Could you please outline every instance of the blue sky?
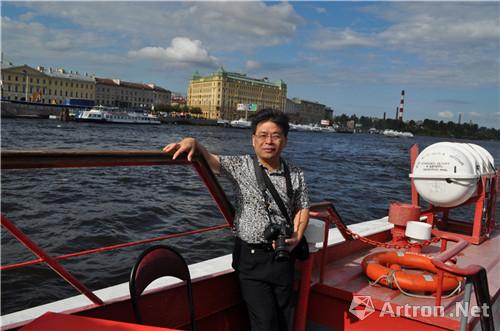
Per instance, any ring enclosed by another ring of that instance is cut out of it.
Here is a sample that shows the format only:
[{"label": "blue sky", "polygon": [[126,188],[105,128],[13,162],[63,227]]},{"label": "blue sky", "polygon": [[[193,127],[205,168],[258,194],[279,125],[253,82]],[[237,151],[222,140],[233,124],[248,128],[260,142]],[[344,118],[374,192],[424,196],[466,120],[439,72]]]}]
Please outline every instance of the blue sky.
[{"label": "blue sky", "polygon": [[323,103],[340,113],[380,117],[386,112],[388,117],[393,117],[403,88],[406,92],[404,118],[417,120],[428,118],[447,121],[457,121],[460,112],[464,121],[500,129],[500,14],[500,2],[200,2],[2,2],[2,50],[5,61],[34,66],[57,67],[94,74],[99,77],[116,78],[136,82],[154,83],[185,95],[189,79],[195,71],[206,75],[222,65],[225,70],[244,73],[257,78],[268,77],[273,81],[281,79],[288,84],[288,98],[296,97]]}]

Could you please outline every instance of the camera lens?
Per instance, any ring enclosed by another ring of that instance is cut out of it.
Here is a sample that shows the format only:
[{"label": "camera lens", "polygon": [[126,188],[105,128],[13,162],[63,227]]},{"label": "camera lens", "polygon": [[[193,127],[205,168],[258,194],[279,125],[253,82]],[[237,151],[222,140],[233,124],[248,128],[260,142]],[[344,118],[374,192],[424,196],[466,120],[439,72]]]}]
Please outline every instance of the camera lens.
[{"label": "camera lens", "polygon": [[279,236],[276,241],[276,246],[275,257],[276,261],[281,262],[290,260],[289,259],[289,252],[286,245],[284,236]]},{"label": "camera lens", "polygon": [[288,237],[286,236],[287,230],[284,224],[280,225],[276,224],[271,224],[264,230],[264,236],[266,240],[271,241],[275,240],[275,260],[279,262],[288,261],[290,256],[285,239]]}]

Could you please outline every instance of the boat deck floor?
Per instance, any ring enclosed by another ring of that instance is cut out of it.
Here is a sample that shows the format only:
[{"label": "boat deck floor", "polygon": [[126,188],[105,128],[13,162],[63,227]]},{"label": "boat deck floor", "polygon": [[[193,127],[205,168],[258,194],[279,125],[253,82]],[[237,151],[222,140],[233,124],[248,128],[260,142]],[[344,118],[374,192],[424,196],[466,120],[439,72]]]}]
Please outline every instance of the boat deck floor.
[{"label": "boat deck floor", "polygon": [[[402,293],[397,289],[392,289],[378,285],[370,286],[368,277],[364,275],[361,266],[361,262],[365,256],[373,253],[387,250],[388,249],[375,247],[370,249],[366,249],[330,262],[326,265],[323,284],[316,285],[318,291],[328,292],[335,296],[349,298],[353,295],[370,296],[376,309],[380,309],[385,302],[389,302],[393,307],[409,305],[407,306],[433,307],[435,303],[435,298],[417,298],[408,296]],[[491,238],[480,245],[470,245],[457,256],[457,267],[464,267],[474,264],[483,266],[487,271],[490,295],[495,301],[498,297],[500,285],[500,231],[492,232]],[[446,319],[459,320],[460,316],[455,315],[457,303],[462,303],[464,294],[462,290],[460,293],[449,298],[443,298],[441,304]],[[439,242],[425,248],[422,253],[436,255],[439,251]],[[475,293],[472,293],[470,307],[476,306]],[[494,312],[498,309],[498,302],[493,308]],[[319,283],[319,275],[315,275],[315,280]],[[452,248],[453,242],[449,242],[447,246]]]}]

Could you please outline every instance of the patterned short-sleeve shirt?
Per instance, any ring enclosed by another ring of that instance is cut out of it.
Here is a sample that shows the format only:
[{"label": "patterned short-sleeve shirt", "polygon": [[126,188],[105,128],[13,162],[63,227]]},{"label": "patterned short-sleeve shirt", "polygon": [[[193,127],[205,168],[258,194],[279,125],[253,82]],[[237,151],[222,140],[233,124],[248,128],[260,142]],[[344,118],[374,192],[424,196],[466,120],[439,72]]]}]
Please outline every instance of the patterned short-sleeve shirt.
[{"label": "patterned short-sleeve shirt", "polygon": [[[263,235],[264,230],[271,222],[279,224],[284,223],[291,229],[292,225],[287,222],[269,191],[267,189],[264,194],[257,184],[252,156],[248,155],[241,156],[220,156],[221,175],[225,176],[234,184],[236,197],[235,210],[236,210],[234,222],[235,228],[235,235],[249,243],[262,243],[266,242]],[[307,188],[302,170],[283,160],[281,161],[286,163],[289,168],[293,192],[291,202],[287,195],[285,174],[282,162],[279,170],[270,172],[264,167],[263,167],[283,201],[293,221],[296,213],[305,208],[309,208],[309,201]]]}]

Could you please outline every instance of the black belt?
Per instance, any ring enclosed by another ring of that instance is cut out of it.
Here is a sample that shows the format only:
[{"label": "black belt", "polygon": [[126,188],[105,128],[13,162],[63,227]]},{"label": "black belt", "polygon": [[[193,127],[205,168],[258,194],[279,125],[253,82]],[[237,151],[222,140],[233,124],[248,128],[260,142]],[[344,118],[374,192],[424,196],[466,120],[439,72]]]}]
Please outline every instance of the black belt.
[{"label": "black belt", "polygon": [[249,243],[237,237],[236,239],[241,245],[246,247],[250,249],[260,249],[268,251],[273,250],[273,247],[271,243]]}]

